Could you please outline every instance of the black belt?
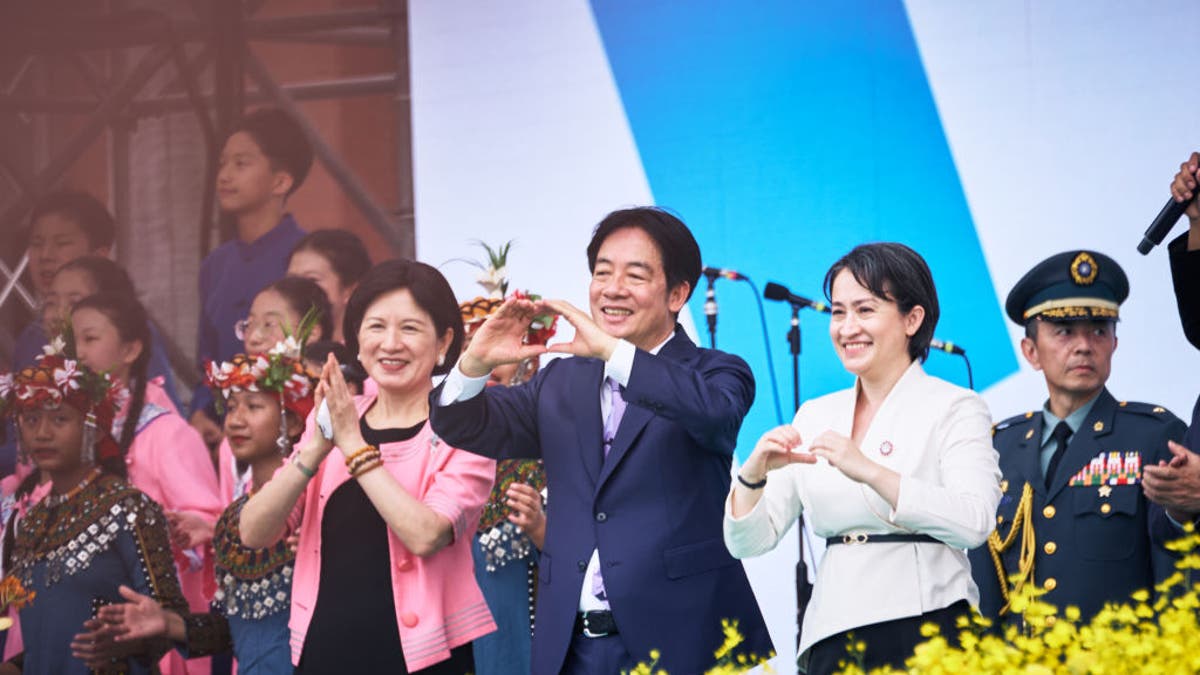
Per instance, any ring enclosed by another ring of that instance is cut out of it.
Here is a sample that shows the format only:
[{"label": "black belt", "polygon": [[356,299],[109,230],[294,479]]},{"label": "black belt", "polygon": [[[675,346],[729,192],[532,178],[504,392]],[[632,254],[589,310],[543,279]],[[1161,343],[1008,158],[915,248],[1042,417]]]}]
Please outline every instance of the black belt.
[{"label": "black belt", "polygon": [[826,538],[826,546],[841,544],[850,545],[872,543],[896,543],[905,542],[928,543],[941,543],[938,539],[926,534],[876,534],[856,533]]},{"label": "black belt", "polygon": [[619,633],[611,611],[605,610],[595,610],[576,614],[575,631],[591,638],[603,637]]}]

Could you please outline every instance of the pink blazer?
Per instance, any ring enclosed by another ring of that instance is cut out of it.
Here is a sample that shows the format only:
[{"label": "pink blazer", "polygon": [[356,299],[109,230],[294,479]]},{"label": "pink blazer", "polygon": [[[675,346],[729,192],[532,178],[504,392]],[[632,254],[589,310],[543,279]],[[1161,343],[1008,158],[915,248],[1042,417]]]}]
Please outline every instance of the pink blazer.
[{"label": "pink blazer", "polygon": [[[450,650],[497,629],[474,577],[471,539],[495,477],[494,461],[450,447],[435,436],[427,423],[413,440],[381,446],[385,468],[409,494],[453,523],[453,543],[425,559],[409,552],[390,528],[388,533],[393,595],[404,658],[412,672],[449,658]],[[290,623],[292,663],[298,664],[317,599],[321,557],[321,523],[324,506],[336,488],[350,478],[340,452],[334,451],[317,469],[317,473],[299,499],[293,519],[300,517],[299,544],[293,581]],[[374,394],[355,397],[360,417],[376,399]],[[311,416],[306,426],[305,439],[317,428]]]}]

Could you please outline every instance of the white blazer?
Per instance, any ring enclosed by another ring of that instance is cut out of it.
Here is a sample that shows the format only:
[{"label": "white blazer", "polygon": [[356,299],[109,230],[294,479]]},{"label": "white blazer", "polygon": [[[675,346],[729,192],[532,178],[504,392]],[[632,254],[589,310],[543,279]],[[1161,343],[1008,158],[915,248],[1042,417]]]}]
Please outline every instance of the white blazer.
[{"label": "white blazer", "polygon": [[[898,502],[895,510],[871,488],[849,479],[822,459],[815,464],[792,464],[769,473],[763,496],[751,512],[734,519],[727,498],[723,537],[732,555],[742,559],[772,550],[802,512],[816,535],[826,537],[855,533],[923,533],[944,542],[840,544],[828,547],[821,561],[801,634],[800,655],[822,638],[850,629],[944,608],[963,598],[977,606],[979,596],[964,550],[982,545],[993,528],[996,509],[1001,496],[998,455],[991,443],[991,418],[986,404],[977,394],[926,374],[915,361],[881,404],[864,437],[861,450],[869,458],[901,474]],[[804,444],[802,450],[826,429],[850,437],[858,383],[855,387],[805,402],[792,421]]]}]

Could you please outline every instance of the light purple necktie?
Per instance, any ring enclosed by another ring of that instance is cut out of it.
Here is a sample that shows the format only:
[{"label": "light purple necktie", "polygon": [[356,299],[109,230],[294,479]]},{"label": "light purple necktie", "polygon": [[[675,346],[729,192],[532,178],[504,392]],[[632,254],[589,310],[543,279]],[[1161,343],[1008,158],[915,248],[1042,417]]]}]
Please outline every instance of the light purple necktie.
[{"label": "light purple necktie", "polygon": [[608,456],[627,405],[622,395],[623,387],[612,378],[606,378],[606,383],[610,404],[609,413],[605,421],[603,442],[605,459]]},{"label": "light purple necktie", "polygon": [[[605,458],[608,456],[627,405],[622,395],[622,387],[613,378],[606,378],[607,387],[606,391],[610,402],[609,413],[605,421],[604,429],[603,446]],[[607,603],[607,597],[601,572],[598,566],[591,580],[591,592],[595,597],[603,602]]]}]

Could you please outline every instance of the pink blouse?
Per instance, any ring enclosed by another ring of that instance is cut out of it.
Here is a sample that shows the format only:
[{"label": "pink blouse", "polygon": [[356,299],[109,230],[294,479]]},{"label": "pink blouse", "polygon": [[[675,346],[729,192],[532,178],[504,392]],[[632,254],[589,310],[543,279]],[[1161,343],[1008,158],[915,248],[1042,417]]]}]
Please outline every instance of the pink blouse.
[{"label": "pink blouse", "polygon": [[[410,495],[449,520],[453,528],[453,543],[433,555],[421,558],[409,551],[389,527],[388,533],[393,597],[404,657],[411,671],[423,669],[449,657],[451,649],[497,630],[474,576],[471,540],[495,476],[495,461],[450,447],[435,436],[427,422],[415,438],[381,446],[384,467]],[[298,501],[293,520],[300,516],[299,542],[293,581],[290,623],[292,661],[297,666],[315,607],[320,576],[322,513],[328,499],[339,485],[351,479],[339,452],[334,452],[324,461]],[[375,395],[355,397],[360,417],[375,400]],[[304,440],[317,428],[310,414]],[[281,470],[297,470],[285,466]]]},{"label": "pink blouse", "polygon": [[[163,507],[166,512],[179,511],[193,513],[214,524],[225,507],[218,494],[217,479],[207,447],[199,433],[169,407],[162,405],[164,399],[170,407],[169,397],[153,379],[147,383],[145,400],[167,410],[146,423],[133,439],[126,455],[126,462],[129,482]],[[173,547],[181,589],[193,612],[207,612],[213,589],[211,548],[206,545],[185,551]],[[210,671],[209,659],[195,659],[185,662],[178,652],[170,651],[159,664],[165,675],[201,675]]]},{"label": "pink blouse", "polygon": [[148,380],[145,395],[146,402],[152,403],[168,411],[180,415],[179,411],[167,393],[164,387],[165,380],[163,376],[158,376]]},{"label": "pink blouse", "polygon": [[[129,482],[161,505],[167,511],[185,511],[195,513],[214,523],[225,507],[219,498],[217,479],[207,447],[199,433],[181,417],[169,410],[150,421],[135,435],[126,456],[126,460]],[[146,402],[156,401],[162,389],[150,381],[147,385]]]}]

